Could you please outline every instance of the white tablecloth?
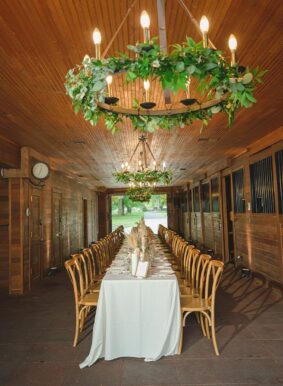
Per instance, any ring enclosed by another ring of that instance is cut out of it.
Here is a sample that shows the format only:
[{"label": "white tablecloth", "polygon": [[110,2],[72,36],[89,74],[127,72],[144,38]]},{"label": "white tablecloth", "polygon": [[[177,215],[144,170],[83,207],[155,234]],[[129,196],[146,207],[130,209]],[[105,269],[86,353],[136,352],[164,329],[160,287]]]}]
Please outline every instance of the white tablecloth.
[{"label": "white tablecloth", "polygon": [[102,282],[95,319],[91,350],[84,362],[80,364],[81,369],[91,365],[101,357],[109,360],[119,357],[134,357],[143,358],[147,361],[154,361],[164,356],[177,354],[181,327],[179,291],[178,283],[175,275],[160,277],[153,276],[145,279],[139,279],[128,275],[107,273]]}]

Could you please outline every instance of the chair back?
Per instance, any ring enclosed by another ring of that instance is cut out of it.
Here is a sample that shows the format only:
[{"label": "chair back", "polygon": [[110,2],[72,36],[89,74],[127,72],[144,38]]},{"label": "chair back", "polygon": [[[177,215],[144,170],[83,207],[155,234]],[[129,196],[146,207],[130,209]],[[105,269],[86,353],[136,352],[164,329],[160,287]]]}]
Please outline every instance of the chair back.
[{"label": "chair back", "polygon": [[224,267],[224,262],[217,260],[211,260],[206,262],[202,271],[201,277],[201,281],[200,294],[203,298],[209,301],[212,307],[214,307],[215,303],[216,292],[218,287],[221,280],[222,275]]},{"label": "chair back", "polygon": [[82,273],[80,267],[77,262],[77,259],[73,257],[65,262],[64,264],[71,282],[73,289],[75,302],[76,306],[77,306],[80,300],[84,294],[84,290],[82,288],[82,277],[81,279]]},{"label": "chair back", "polygon": [[196,283],[197,263],[200,255],[200,251],[199,250],[194,248],[195,249],[190,249],[188,253],[187,263],[186,270],[186,275],[185,277],[188,282],[189,286],[193,289],[197,288],[196,287]]}]

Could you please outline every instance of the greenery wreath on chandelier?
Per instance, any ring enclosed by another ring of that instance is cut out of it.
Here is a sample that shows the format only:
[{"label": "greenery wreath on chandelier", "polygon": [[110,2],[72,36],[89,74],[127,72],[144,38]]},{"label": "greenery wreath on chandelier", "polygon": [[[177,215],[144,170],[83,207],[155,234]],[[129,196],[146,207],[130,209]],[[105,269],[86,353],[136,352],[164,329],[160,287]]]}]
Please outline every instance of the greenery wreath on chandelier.
[{"label": "greenery wreath on chandelier", "polygon": [[172,170],[145,170],[143,171],[141,170],[136,172],[122,171],[118,171],[113,174],[115,178],[116,182],[120,182],[126,184],[133,183],[137,184],[142,183],[149,183],[152,187],[154,183],[166,185],[170,184],[172,181]]},{"label": "greenery wreath on chandelier", "polygon": [[152,189],[148,187],[133,187],[128,190],[127,190],[126,194],[132,201],[137,202],[149,202],[151,198],[152,193]]},{"label": "greenery wreath on chandelier", "polygon": [[[183,127],[197,120],[202,121],[202,127],[206,126],[214,114],[221,112],[228,114],[229,126],[233,123],[235,113],[240,107],[249,108],[256,100],[253,95],[257,84],[262,82],[261,78],[266,71],[257,68],[253,70],[240,66],[236,63],[231,64],[228,60],[224,58],[222,52],[208,47],[204,47],[202,42],[196,43],[192,38],[188,38],[183,44],[175,44],[170,54],[162,51],[154,38],[148,43],[139,43],[135,46],[128,46],[129,50],[135,54],[135,60],[125,53],[117,57],[109,57],[105,59],[91,58],[87,55],[81,64],[72,69],[67,73],[65,87],[72,101],[73,107],[76,113],[81,110],[85,120],[89,121],[92,125],[96,125],[102,116],[107,127],[114,134],[118,129],[118,124],[123,122],[123,117],[129,118],[134,128],[144,132],[153,132],[158,128],[170,130],[175,127]],[[194,100],[199,106],[188,106],[182,113],[170,114],[170,110],[165,114],[141,109],[137,100],[133,100],[133,113],[126,113],[115,112],[114,106],[107,106],[106,102],[109,97],[109,85],[106,77],[126,71],[126,82],[130,83],[140,79],[158,79],[162,85],[162,89],[176,92],[181,89],[187,91],[188,78],[195,78],[198,83],[197,91],[211,103],[206,105]]]}]

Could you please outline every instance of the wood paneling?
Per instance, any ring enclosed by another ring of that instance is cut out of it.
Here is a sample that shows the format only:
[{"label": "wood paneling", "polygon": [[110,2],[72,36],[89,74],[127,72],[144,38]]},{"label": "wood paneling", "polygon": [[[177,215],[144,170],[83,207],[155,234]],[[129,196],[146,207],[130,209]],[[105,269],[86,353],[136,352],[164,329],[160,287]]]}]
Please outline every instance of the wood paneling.
[{"label": "wood paneling", "polygon": [[282,281],[282,266],[281,249],[278,225],[278,221],[276,216],[254,215],[250,217],[243,215],[238,215],[235,219],[234,223],[235,231],[235,247],[236,255],[243,256],[245,265],[249,266],[253,270],[261,273],[273,280],[278,282]]},{"label": "wood paneling", "polygon": [[[250,170],[250,165],[267,157],[272,158],[274,170],[275,168],[275,153],[283,149],[283,141],[273,144],[267,140],[265,143],[266,148],[255,154],[252,152],[236,158],[229,169],[225,169],[219,173],[223,182],[223,187],[220,198],[220,212],[204,213],[197,213],[191,212],[191,228],[190,237],[209,248],[214,249],[216,256],[221,256],[225,261],[234,256],[235,258],[240,257],[242,264],[254,271],[263,274],[269,279],[283,284],[283,217],[279,210],[278,200],[280,200],[280,195],[277,194],[277,185],[278,173],[273,172],[274,179],[275,205],[275,209],[276,213],[252,213],[251,201]],[[226,187],[227,183],[233,189],[240,189],[241,200],[245,201],[245,211],[242,213],[235,212],[235,193],[231,199],[231,205],[228,205],[228,214],[226,197],[227,191]],[[229,257],[228,236],[228,219],[231,219],[230,237],[233,242],[232,252]],[[233,172],[243,170],[240,186],[236,180],[232,181]],[[225,255],[223,252],[223,226],[225,234]],[[265,184],[266,180],[262,179],[258,185],[261,190],[261,184]],[[202,222],[198,221],[197,215],[202,216]],[[201,238],[204,233],[204,240]]]},{"label": "wood paneling", "polygon": [[0,288],[8,289],[9,283],[9,187],[8,180],[0,179]]},{"label": "wood paneling", "polygon": [[[115,186],[112,173],[116,166],[129,157],[138,139],[138,133],[133,131],[128,120],[121,124],[121,131],[114,137],[107,131],[102,120],[95,128],[83,120],[81,114],[75,115],[64,89],[64,81],[67,70],[80,62],[86,53],[93,54],[92,31],[96,25],[102,32],[102,52],[122,20],[130,4],[131,0],[60,0],[28,0],[2,0],[0,4],[0,17],[1,52],[0,75],[1,84],[0,97],[1,108],[0,123],[0,134],[22,146],[27,145],[51,157],[59,170],[63,170],[97,186]],[[229,54],[227,43],[228,36],[232,32],[237,36],[238,42],[237,56],[241,64],[253,68],[258,65],[269,70],[256,93],[257,103],[255,107],[239,111],[232,129],[228,130],[226,117],[222,114],[215,116],[201,135],[200,124],[196,124],[170,132],[159,130],[148,138],[157,159],[166,160],[174,172],[174,185],[185,183],[197,174],[204,173],[246,150],[252,142],[282,125],[282,98],[280,98],[282,80],[282,18],[283,4],[281,0],[250,1],[242,0],[200,0],[185,2],[197,21],[204,13],[208,16],[211,26],[209,36],[216,46]],[[142,39],[142,30],[139,23],[141,9],[147,9],[151,18],[151,36],[158,35],[156,1],[138,0],[110,49],[109,54],[125,51],[127,45]],[[200,41],[199,33],[178,1],[168,0],[165,8],[168,45],[183,42],[188,35]],[[122,80],[114,78],[113,89],[125,103],[130,103],[130,99],[140,95],[140,83],[126,86],[121,92]],[[159,104],[164,99],[159,86],[153,82],[151,90],[152,98]],[[179,98],[178,93],[173,99]]]},{"label": "wood paneling", "polygon": [[18,168],[20,165],[20,147],[14,143],[0,136],[0,167],[13,168]]},{"label": "wood paneling", "polygon": [[9,180],[9,277],[9,281],[10,293],[22,293],[24,285],[23,280],[23,221],[22,223],[23,215],[22,211],[23,205],[23,182],[21,178],[14,178]]}]

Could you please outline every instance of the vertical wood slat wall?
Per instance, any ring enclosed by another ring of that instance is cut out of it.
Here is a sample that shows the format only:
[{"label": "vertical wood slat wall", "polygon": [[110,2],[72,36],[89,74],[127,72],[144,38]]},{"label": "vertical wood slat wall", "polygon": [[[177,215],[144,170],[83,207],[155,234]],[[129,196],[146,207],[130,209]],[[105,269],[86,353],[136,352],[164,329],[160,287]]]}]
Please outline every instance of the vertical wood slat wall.
[{"label": "vertical wood slat wall", "polygon": [[0,287],[14,294],[20,294],[29,290],[32,285],[31,274],[31,224],[32,214],[30,210],[30,217],[27,216],[27,209],[31,210],[31,196],[35,190],[41,198],[41,210],[42,232],[40,252],[40,256],[37,256],[40,261],[40,276],[45,275],[48,268],[53,265],[52,232],[52,196],[53,188],[62,191],[62,208],[63,262],[72,253],[76,252],[84,246],[83,223],[83,197],[89,202],[88,211],[88,221],[89,225],[87,239],[89,243],[94,240],[97,233],[96,193],[88,188],[81,185],[60,173],[52,172],[44,187],[33,187],[27,178],[18,178],[0,179],[0,240],[1,244],[0,253]]},{"label": "vertical wood slat wall", "polygon": [[[232,213],[234,248],[234,256],[241,256],[243,264],[255,271],[263,274],[271,280],[283,283],[283,156],[283,143],[280,142],[263,151],[255,154],[247,154],[238,158],[233,162],[231,167],[219,172],[219,182],[226,176],[230,175],[232,194]],[[219,213],[213,211],[213,200],[215,196],[213,192],[215,182],[213,174],[209,179],[191,184],[189,188],[190,195],[202,198],[201,187],[205,186],[205,196],[207,192],[207,183],[210,183],[210,212],[204,211],[206,204],[200,206],[200,213],[193,208],[198,206],[198,198],[190,198],[188,207],[192,210],[186,215],[190,220],[190,225],[184,232],[186,238],[195,240],[201,245],[214,250],[216,255],[221,256],[226,262],[229,258],[224,239],[228,237],[224,220],[225,214],[225,189],[219,188],[221,205]],[[262,206],[257,213],[257,208],[259,204],[258,196],[261,198]]]}]

